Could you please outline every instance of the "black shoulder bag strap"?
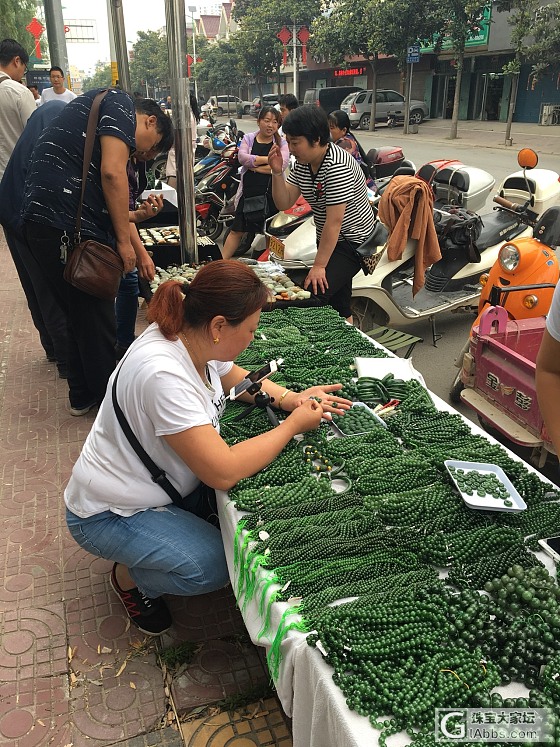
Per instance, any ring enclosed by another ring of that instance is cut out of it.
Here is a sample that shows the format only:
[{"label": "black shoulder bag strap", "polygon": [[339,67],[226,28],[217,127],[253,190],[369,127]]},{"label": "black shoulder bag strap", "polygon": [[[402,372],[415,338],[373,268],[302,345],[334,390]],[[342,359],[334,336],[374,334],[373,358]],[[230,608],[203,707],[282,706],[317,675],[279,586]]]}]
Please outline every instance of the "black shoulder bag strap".
[{"label": "black shoulder bag strap", "polygon": [[108,92],[107,89],[98,93],[93,100],[91,108],[88,117],[83,159],[81,191],[79,204],[76,219],[75,235],[74,240],[76,245],[81,242],[80,234],[81,226],[81,219],[88,172],[91,161],[96,130],[99,118],[99,110],[101,102]]},{"label": "black shoulder bag strap", "polygon": [[139,458],[150,473],[152,477],[152,481],[161,487],[168,495],[176,506],[183,507],[183,499],[181,495],[171,483],[167,477],[165,471],[158,467],[144,449],[133,432],[117,400],[116,391],[116,387],[118,378],[121,368],[119,367],[115,376],[112,387],[112,399],[113,405],[117,419],[128,441]]}]

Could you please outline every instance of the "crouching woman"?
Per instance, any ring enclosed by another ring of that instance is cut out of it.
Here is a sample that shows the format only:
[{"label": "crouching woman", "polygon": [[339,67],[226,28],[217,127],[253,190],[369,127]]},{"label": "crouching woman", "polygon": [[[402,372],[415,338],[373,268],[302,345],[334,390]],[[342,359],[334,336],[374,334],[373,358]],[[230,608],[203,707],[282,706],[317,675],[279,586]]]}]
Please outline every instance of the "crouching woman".
[{"label": "crouching woman", "polygon": [[[258,326],[261,310],[268,300],[268,291],[250,268],[236,261],[217,261],[201,269],[189,286],[169,280],[158,288],[149,307],[149,328],[133,343],[109,381],[107,392],[65,491],[68,530],[80,546],[94,555],[113,561],[110,582],[130,618],[145,633],[158,636],[171,626],[171,617],[161,595],[199,595],[226,586],[228,575],[220,530],[209,520],[215,512],[215,489],[226,490],[270,464],[294,435],[316,428],[325,412],[343,412],[351,403],[333,394],[341,388],[340,384],[312,388],[297,394],[266,380],[262,389],[274,398],[276,406],[290,413],[278,428],[229,447],[219,435],[219,420],[226,403],[224,394],[245,378],[247,372],[232,362],[249,345]],[[112,397],[113,382],[118,374],[115,397],[140,445],[183,498],[182,508],[175,504],[165,490],[154,481],[124,433],[115,413]],[[250,403],[254,399],[246,393],[241,398]]]}]

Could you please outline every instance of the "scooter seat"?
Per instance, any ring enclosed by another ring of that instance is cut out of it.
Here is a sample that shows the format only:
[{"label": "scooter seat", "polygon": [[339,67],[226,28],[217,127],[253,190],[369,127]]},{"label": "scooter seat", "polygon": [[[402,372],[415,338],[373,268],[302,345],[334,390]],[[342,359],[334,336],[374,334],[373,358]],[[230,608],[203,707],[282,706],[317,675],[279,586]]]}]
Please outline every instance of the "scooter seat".
[{"label": "scooter seat", "polygon": [[550,247],[556,247],[560,245],[560,207],[556,206],[552,206],[543,213],[536,224],[533,231],[533,236],[543,243]]},{"label": "scooter seat", "polygon": [[476,246],[480,252],[503,241],[511,240],[520,234],[525,230],[525,225],[520,223],[510,214],[504,211],[497,210],[488,214],[482,215],[483,226],[479,237],[476,242]]},{"label": "scooter seat", "polygon": [[436,172],[433,178],[433,182],[447,186],[451,186],[464,193],[468,193],[470,184],[470,178],[468,173],[458,168],[453,168],[447,167]]}]

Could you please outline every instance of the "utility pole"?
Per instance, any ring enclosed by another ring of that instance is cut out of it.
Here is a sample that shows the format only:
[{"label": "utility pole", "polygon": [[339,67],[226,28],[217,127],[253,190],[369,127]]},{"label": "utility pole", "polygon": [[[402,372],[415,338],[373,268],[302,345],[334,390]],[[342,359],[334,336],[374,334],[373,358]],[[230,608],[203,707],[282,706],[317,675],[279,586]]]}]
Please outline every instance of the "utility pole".
[{"label": "utility pole", "polygon": [[173,104],[173,120],[175,128],[175,145],[177,172],[177,185],[181,262],[198,262],[198,252],[194,197],[194,185],[191,114],[189,95],[189,83],[187,75],[185,0],[165,0],[166,24],[169,64],[171,76],[171,92]]},{"label": "utility pole", "polygon": [[62,68],[66,77],[66,87],[71,88],[69,83],[70,79],[68,58],[62,10],[61,0],[44,0],[45,21],[46,25],[50,56],[51,66],[58,66]]},{"label": "utility pole", "polygon": [[298,83],[297,79],[298,73],[297,46],[297,29],[295,21],[293,27],[292,39],[293,43],[293,93],[297,100],[298,96]]},{"label": "utility pole", "polygon": [[124,90],[130,92],[131,88],[131,83],[127,51],[122,0],[109,0],[110,11],[109,23],[113,30],[117,64],[118,66],[118,74],[119,86]]},{"label": "utility pole", "polygon": [[112,19],[112,0],[107,0],[107,13],[109,37],[111,67],[111,86],[115,86],[119,78],[118,65],[117,61],[114,31]]},{"label": "utility pole", "polygon": [[198,93],[197,80],[194,74],[194,67],[196,64],[197,57],[196,56],[196,29],[194,16],[194,12],[196,12],[197,8],[196,6],[188,6],[189,13],[191,14],[192,29],[193,51],[193,60],[191,66],[191,75],[194,79],[194,90],[195,96],[198,102]]}]

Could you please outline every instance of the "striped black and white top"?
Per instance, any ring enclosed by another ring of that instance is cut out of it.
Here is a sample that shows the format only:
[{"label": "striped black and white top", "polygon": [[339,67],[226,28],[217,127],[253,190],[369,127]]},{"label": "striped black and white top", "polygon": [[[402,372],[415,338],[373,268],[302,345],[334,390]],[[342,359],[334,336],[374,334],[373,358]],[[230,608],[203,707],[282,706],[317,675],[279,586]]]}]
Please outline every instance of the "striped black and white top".
[{"label": "striped black and white top", "polygon": [[310,165],[296,162],[286,181],[298,186],[302,194],[309,203],[313,211],[316,227],[318,244],[326,219],[327,207],[346,203],[346,208],[340,233],[340,237],[354,243],[361,244],[372,232],[374,219],[373,212],[368,200],[365,176],[357,161],[347,152],[333,143],[329,143],[325,156],[316,174],[312,174]]}]

